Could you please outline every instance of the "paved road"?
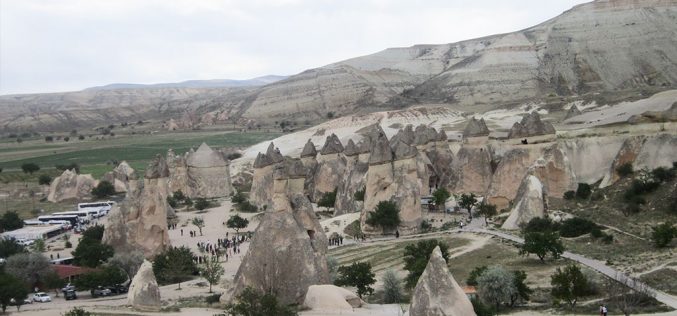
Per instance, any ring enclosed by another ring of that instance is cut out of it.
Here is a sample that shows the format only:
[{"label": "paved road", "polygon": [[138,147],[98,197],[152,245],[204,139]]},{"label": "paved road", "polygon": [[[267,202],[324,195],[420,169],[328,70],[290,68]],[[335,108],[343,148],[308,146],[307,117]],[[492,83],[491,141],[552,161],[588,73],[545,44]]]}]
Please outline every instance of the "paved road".
[{"label": "paved road", "polygon": [[[673,308],[677,309],[677,297],[657,290],[644,283],[637,281],[618,271],[606,265],[604,262],[587,258],[577,254],[566,251],[562,254],[562,257],[578,262],[607,276],[620,282],[625,283],[631,288],[636,289],[644,288],[653,292],[657,300]],[[513,235],[502,232],[480,228],[471,227],[462,231],[465,231],[492,235],[521,244],[524,243],[524,239]]]}]

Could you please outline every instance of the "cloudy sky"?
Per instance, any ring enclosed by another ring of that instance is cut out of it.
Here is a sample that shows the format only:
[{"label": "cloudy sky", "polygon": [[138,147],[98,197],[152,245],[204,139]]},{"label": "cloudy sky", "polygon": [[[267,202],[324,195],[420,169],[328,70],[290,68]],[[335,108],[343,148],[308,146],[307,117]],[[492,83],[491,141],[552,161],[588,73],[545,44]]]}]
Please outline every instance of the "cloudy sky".
[{"label": "cloudy sky", "polygon": [[244,79],[270,74],[289,75],[344,59],[373,53],[389,47],[444,43],[518,30],[543,22],[584,1],[576,0],[424,0],[132,0],[0,0],[0,94],[65,91],[118,82],[133,83],[174,82],[193,79]]}]

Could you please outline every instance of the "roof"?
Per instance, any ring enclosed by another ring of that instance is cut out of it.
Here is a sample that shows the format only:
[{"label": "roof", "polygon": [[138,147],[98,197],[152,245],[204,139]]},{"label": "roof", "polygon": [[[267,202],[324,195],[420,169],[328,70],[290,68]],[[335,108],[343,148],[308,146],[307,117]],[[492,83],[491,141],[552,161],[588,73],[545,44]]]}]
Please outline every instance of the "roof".
[{"label": "roof", "polygon": [[476,288],[473,286],[464,286],[463,288],[463,292],[466,294],[476,294],[477,292]]},{"label": "roof", "polygon": [[53,264],[55,265],[50,265],[53,269],[61,279],[65,279],[70,277],[79,275],[87,273],[96,270],[91,268],[69,265]]},{"label": "roof", "polygon": [[26,226],[22,228],[2,233],[2,237],[9,237],[19,239],[37,239],[41,238],[45,234],[63,229],[61,225],[41,225],[39,226]]}]

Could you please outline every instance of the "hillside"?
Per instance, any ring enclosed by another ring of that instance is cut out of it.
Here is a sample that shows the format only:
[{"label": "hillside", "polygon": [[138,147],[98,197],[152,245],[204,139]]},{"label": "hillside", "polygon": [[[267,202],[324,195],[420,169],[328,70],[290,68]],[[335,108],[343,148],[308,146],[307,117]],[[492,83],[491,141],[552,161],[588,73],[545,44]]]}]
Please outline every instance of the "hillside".
[{"label": "hillside", "polygon": [[[319,122],[331,113],[340,115],[417,106],[444,106],[456,109],[471,107],[482,111],[510,107],[527,103],[542,103],[559,110],[567,102],[580,100],[616,103],[674,88],[677,82],[677,0],[620,1],[598,0],[577,6],[550,20],[525,30],[443,45],[418,45],[406,48],[392,48],[367,56],[359,57],[312,69],[262,87],[197,89],[189,88],[164,88],[118,89],[35,95],[7,96],[0,97],[1,124],[5,130],[29,129],[48,130],[67,125],[79,126],[94,125],[106,120],[159,119],[180,118],[184,111],[190,112],[196,123],[211,124],[254,121],[265,126],[284,120]],[[88,111],[106,108],[106,115]]]}]

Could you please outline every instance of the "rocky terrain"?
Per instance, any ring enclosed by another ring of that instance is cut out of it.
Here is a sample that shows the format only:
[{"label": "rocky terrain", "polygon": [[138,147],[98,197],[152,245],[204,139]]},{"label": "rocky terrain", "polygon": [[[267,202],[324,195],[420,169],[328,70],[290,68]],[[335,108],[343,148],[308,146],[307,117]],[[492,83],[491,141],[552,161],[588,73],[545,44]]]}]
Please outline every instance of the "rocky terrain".
[{"label": "rocky terrain", "polygon": [[418,45],[406,48],[391,48],[371,55],[355,58],[308,70],[280,81],[256,88],[166,88],[87,90],[78,92],[35,95],[16,95],[0,97],[0,124],[6,130],[52,130],[64,125],[74,128],[97,126],[105,123],[145,119],[167,121],[172,118],[178,121],[177,128],[226,123],[267,124],[284,120],[323,120],[329,112],[340,115],[369,112],[379,108],[398,108],[416,106],[443,106],[451,108],[470,106],[486,110],[509,108],[528,103],[544,103],[553,108],[562,109],[563,101],[610,101],[614,103],[669,89],[677,84],[677,43],[676,2],[668,0],[633,1],[629,0],[598,0],[577,6],[557,17],[525,30],[443,45]]}]

